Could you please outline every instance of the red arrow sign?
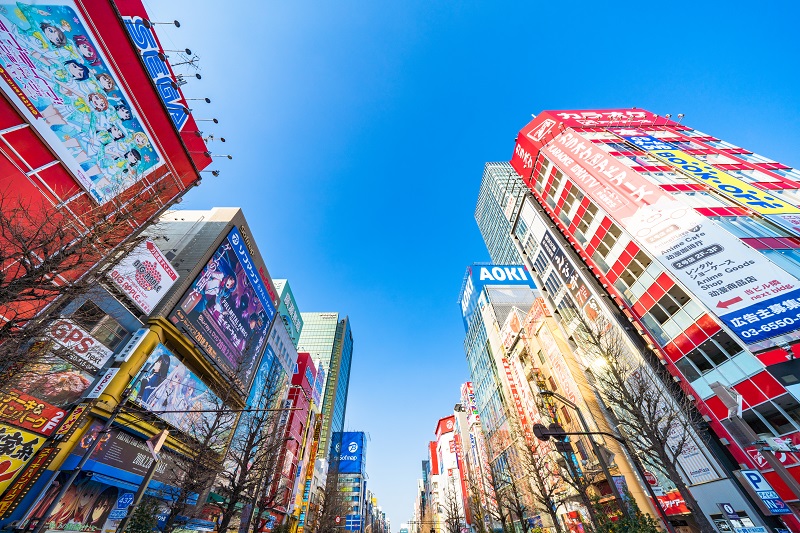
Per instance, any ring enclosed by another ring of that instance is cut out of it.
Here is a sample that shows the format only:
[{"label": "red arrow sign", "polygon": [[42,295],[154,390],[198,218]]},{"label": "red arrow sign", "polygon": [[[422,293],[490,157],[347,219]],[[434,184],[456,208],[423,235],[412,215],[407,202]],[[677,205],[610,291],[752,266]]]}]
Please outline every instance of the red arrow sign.
[{"label": "red arrow sign", "polygon": [[720,300],[717,305],[718,308],[722,308],[726,309],[730,306],[742,301],[741,297],[738,296],[729,300],[723,301]]}]

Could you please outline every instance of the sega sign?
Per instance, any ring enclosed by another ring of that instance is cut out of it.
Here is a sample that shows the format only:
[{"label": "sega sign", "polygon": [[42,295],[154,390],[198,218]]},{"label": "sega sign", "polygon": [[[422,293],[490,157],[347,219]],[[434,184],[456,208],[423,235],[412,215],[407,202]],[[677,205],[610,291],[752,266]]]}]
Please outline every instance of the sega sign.
[{"label": "sega sign", "polygon": [[530,274],[523,265],[486,265],[474,264],[467,269],[460,297],[462,316],[466,329],[469,324],[469,320],[475,311],[476,303],[484,287],[491,286],[527,286],[535,290],[536,286]]},{"label": "sega sign", "polygon": [[771,486],[761,473],[755,470],[741,470],[741,479],[750,487],[757,497],[761,500],[768,511],[773,515],[792,514],[788,506]]}]

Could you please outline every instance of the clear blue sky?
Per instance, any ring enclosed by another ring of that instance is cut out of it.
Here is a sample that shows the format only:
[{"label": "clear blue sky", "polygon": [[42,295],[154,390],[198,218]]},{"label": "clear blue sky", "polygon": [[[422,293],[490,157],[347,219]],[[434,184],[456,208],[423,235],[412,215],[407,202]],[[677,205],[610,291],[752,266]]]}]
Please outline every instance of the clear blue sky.
[{"label": "clear blue sky", "polygon": [[242,206],[273,277],[288,277],[302,311],[338,311],[351,316],[355,346],[346,426],[370,433],[367,464],[371,487],[397,530],[410,517],[421,463],[438,418],[449,414],[468,375],[462,344],[464,334],[456,301],[466,265],[489,259],[472,216],[484,162],[510,160],[517,131],[541,110],[640,106],[656,113],[685,113],[684,123],[790,165],[800,166],[800,51],[796,23],[800,9],[795,3],[499,2],[409,0],[352,2],[151,0],[145,3],[154,21],[180,19],[181,29],[159,27],[165,47],[188,47],[200,56],[203,79],[183,87],[189,97],[211,97],[212,105],[194,101],[195,117],[220,119],[205,131],[226,137],[227,144],[211,143],[212,152],[233,154],[234,161],[219,160],[220,177],[207,174],[201,186],[186,197],[183,207]]}]

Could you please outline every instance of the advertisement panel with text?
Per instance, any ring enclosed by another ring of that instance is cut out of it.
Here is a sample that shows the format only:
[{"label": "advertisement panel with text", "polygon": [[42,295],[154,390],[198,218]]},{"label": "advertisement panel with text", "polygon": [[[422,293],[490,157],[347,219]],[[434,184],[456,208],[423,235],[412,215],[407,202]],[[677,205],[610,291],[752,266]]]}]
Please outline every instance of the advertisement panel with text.
[{"label": "advertisement panel with text", "polygon": [[692,207],[677,200],[575,131],[567,129],[544,148],[546,155],[588,195],[628,232],[637,243],[651,254],[704,304],[724,321],[742,341],[748,344],[800,328],[800,281],[777,267],[762,255],[755,253],[737,238],[695,211]]},{"label": "advertisement panel with text", "polygon": [[163,159],[151,141],[151,137],[118,76],[111,67],[101,45],[73,0],[50,0],[36,6],[6,1],[0,2],[0,88],[55,152],[83,188],[100,204],[107,202],[163,164]]},{"label": "advertisement panel with text", "polygon": [[250,383],[255,365],[264,349],[269,325],[275,315],[275,307],[259,274],[238,229],[233,227],[225,240],[217,249],[169,316],[170,320],[196,342],[213,362],[227,371],[230,378],[245,387]]}]

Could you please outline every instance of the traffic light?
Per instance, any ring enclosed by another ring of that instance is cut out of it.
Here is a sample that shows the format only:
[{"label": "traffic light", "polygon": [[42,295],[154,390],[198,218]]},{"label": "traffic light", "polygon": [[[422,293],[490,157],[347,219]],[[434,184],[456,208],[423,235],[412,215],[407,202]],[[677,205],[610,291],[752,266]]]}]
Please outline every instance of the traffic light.
[{"label": "traffic light", "polygon": [[538,423],[531,426],[535,437],[541,441],[549,441],[550,437],[548,430],[543,424]]},{"label": "traffic light", "polygon": [[551,423],[547,430],[548,434],[556,440],[562,442],[567,441],[567,436],[565,431],[561,425],[555,423]]}]

